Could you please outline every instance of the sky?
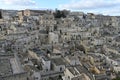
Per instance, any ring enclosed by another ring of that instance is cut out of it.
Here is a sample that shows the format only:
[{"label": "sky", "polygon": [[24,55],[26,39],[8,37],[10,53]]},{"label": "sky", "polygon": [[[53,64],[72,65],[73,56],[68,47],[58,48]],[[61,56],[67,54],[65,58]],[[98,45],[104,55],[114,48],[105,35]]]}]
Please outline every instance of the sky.
[{"label": "sky", "polygon": [[0,0],[0,9],[12,9],[16,10],[29,9],[51,9],[55,10],[56,9],[61,9],[59,10],[65,9],[73,11],[79,11],[87,13],[91,12],[90,13],[100,14],[109,15],[116,15],[120,16],[120,0]]}]

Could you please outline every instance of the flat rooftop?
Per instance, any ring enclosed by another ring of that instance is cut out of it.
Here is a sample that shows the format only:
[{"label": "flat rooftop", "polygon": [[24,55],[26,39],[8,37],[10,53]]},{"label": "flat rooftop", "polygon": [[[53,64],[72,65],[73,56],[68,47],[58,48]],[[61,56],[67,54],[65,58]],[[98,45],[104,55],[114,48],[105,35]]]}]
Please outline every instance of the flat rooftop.
[{"label": "flat rooftop", "polygon": [[11,66],[10,61],[9,59],[0,59],[0,76],[12,75],[13,74]]},{"label": "flat rooftop", "polygon": [[56,63],[56,66],[62,65],[66,65],[67,64],[65,60],[62,58],[54,58],[56,59],[51,59],[51,60],[55,65]]}]

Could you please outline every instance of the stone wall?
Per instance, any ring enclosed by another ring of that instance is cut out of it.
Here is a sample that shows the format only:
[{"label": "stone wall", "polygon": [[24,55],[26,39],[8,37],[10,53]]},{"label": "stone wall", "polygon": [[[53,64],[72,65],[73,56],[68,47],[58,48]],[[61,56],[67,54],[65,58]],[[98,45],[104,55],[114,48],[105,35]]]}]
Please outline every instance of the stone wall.
[{"label": "stone wall", "polygon": [[28,80],[28,74],[26,73],[21,73],[17,74],[7,76],[1,77],[0,76],[0,80]]}]

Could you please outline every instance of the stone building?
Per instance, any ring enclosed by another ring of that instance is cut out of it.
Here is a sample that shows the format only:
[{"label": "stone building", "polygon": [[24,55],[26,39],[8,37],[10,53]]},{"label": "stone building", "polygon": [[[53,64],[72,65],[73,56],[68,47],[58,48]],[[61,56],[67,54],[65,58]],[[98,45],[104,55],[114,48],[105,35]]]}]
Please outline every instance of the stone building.
[{"label": "stone building", "polygon": [[39,18],[40,29],[47,31],[47,33],[50,32],[54,31],[54,27],[56,23],[56,22],[53,15],[43,14],[45,15],[40,15]]}]

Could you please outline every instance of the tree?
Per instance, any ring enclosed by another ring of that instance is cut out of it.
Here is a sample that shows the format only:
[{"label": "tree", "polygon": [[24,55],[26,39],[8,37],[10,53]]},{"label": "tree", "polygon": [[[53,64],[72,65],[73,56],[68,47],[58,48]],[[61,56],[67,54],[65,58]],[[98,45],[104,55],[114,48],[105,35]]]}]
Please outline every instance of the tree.
[{"label": "tree", "polygon": [[120,78],[118,77],[114,79],[112,80],[120,80]]},{"label": "tree", "polygon": [[2,11],[0,9],[0,19],[2,19]]},{"label": "tree", "polygon": [[63,10],[61,11],[56,9],[54,15],[55,18],[64,18],[68,15],[69,11],[65,10]]}]

